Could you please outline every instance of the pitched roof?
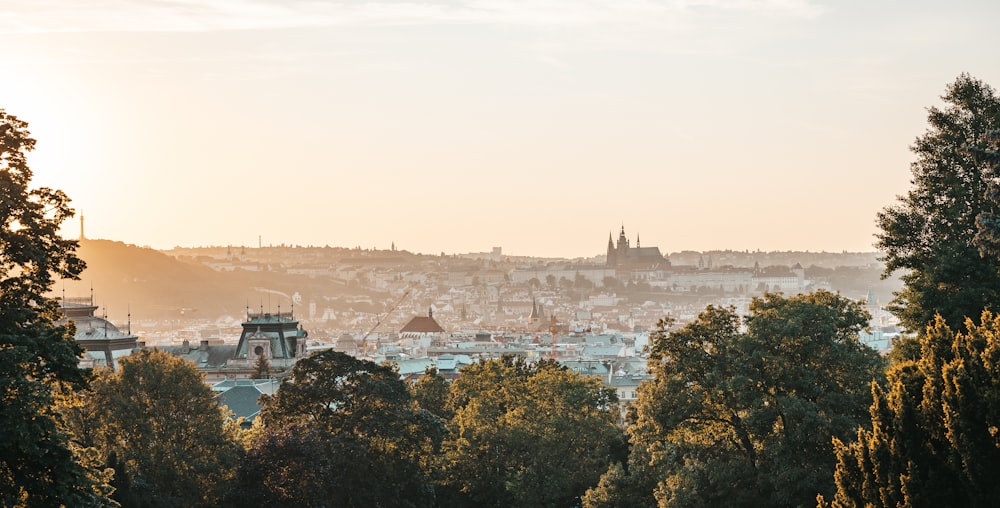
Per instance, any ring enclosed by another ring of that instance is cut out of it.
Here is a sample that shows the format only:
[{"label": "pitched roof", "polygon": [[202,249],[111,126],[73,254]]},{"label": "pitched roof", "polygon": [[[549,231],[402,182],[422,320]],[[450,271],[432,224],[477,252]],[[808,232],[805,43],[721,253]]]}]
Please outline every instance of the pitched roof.
[{"label": "pitched roof", "polygon": [[258,400],[262,392],[255,386],[249,386],[242,385],[235,386],[217,395],[216,397],[220,405],[226,406],[234,413],[236,417],[243,417],[248,422],[252,422],[259,413],[262,407]]},{"label": "pitched roof", "polygon": [[409,321],[400,331],[403,333],[440,333],[445,331],[432,317],[426,316],[416,316]]}]

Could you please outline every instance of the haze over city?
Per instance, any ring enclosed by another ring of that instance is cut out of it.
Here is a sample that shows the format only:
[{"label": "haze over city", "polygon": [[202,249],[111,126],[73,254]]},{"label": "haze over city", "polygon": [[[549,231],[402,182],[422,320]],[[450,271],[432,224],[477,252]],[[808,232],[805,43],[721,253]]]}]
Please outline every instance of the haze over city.
[{"label": "haze over city", "polygon": [[[653,2],[616,0],[527,2],[504,0],[340,2],[92,0],[6,3],[0,21],[3,108],[29,123],[38,148],[28,157],[37,185],[63,189],[86,218],[87,236],[168,249],[174,246],[286,244],[405,249],[422,253],[487,251],[495,245],[515,255],[578,257],[599,254],[608,236],[624,225],[629,235],[666,251],[724,249],[872,251],[875,214],[909,187],[910,143],[926,129],[926,109],[962,71],[990,83],[999,83],[1000,5],[994,2],[843,2],[794,0]],[[77,220],[63,226],[67,237],[79,234]]]}]

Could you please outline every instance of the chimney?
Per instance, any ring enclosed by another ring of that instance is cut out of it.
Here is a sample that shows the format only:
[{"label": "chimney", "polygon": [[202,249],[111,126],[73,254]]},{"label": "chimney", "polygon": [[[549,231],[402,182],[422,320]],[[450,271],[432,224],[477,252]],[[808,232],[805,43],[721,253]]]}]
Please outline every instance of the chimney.
[{"label": "chimney", "polygon": [[209,341],[207,340],[201,340],[199,349],[206,350],[207,350],[209,345]]}]

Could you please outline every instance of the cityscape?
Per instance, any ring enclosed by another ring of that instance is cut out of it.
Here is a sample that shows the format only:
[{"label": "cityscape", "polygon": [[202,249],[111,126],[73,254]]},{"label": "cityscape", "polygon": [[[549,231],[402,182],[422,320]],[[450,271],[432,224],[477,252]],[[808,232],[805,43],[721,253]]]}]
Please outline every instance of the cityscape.
[{"label": "cityscape", "polygon": [[12,0],[0,11],[0,415],[0,506],[7,508],[414,508],[993,507],[1000,497],[1000,127],[999,2],[835,2],[831,0],[47,0]]}]

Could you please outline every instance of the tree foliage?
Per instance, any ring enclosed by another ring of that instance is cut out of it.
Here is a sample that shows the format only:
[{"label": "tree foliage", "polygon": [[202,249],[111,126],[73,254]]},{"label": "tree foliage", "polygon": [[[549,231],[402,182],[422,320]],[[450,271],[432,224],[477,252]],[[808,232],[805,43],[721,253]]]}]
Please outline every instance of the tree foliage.
[{"label": "tree foliage", "polygon": [[418,406],[445,421],[449,421],[454,414],[448,407],[450,389],[448,381],[432,366],[428,366],[423,374],[413,386],[413,396]]},{"label": "tree foliage", "polygon": [[271,366],[266,356],[262,355],[259,355],[254,366],[254,370],[253,379],[270,379],[270,374]]},{"label": "tree foliage", "polygon": [[878,232],[876,247],[885,254],[885,276],[902,269],[904,287],[897,292],[890,308],[910,331],[921,331],[939,313],[949,326],[956,329],[963,325],[967,316],[976,316],[984,309],[996,309],[1000,299],[1000,256],[979,256],[979,246],[989,246],[992,221],[1000,212],[1000,201],[988,199],[991,184],[997,177],[995,164],[980,155],[990,149],[991,134],[1000,128],[1000,99],[993,88],[978,80],[964,74],[947,87],[942,99],[945,106],[928,108],[928,131],[910,147],[918,158],[911,166],[912,188],[893,205],[882,210],[877,217]]},{"label": "tree foliage", "polygon": [[[970,150],[978,162],[983,165],[988,174],[989,179],[986,199],[994,209],[1000,208],[1000,129],[985,134],[982,146],[971,147]],[[1000,256],[1000,214],[989,210],[978,215],[976,223],[978,229],[975,239],[976,244],[984,255]]]},{"label": "tree foliage", "polygon": [[55,397],[58,393],[87,386],[86,373],[77,366],[82,349],[75,341],[72,325],[57,326],[60,315],[57,302],[45,296],[51,289],[55,277],[76,278],[85,265],[75,254],[76,242],[61,238],[58,232],[62,222],[73,215],[67,196],[62,191],[46,188],[30,189],[32,174],[25,155],[35,146],[24,122],[0,109],[0,425],[5,434],[0,444],[0,501],[5,506],[103,506],[108,504],[106,478],[101,472],[87,466],[89,461],[74,454],[60,416],[54,409]]},{"label": "tree foliage", "polygon": [[894,365],[890,370],[888,390],[873,386],[873,401],[870,409],[871,429],[858,429],[856,441],[851,444],[835,441],[838,461],[835,478],[838,490],[829,505],[838,507],[869,506],[957,506],[980,507],[995,506],[1000,495],[1000,483],[995,481],[1000,468],[1000,330],[1000,315],[984,312],[978,325],[969,319],[963,332],[953,332],[941,317],[920,336],[920,357]]},{"label": "tree foliage", "polygon": [[880,374],[883,363],[876,353],[858,342],[857,334],[869,317],[860,305],[827,291],[787,298],[773,293],[754,300],[744,324],[733,308],[708,307],[693,323],[672,332],[664,320],[651,338],[650,369],[654,379],[640,386],[633,424],[629,429],[631,448],[627,474],[612,468],[604,477],[601,488],[588,493],[587,506],[795,506],[812,503],[817,493],[832,491],[833,454],[831,436],[848,437],[864,419],[870,382]]},{"label": "tree foliage", "polygon": [[264,405],[260,417],[264,427],[251,445],[246,458],[240,468],[238,484],[229,498],[230,504],[243,506],[382,507],[432,506],[435,494],[428,471],[444,432],[440,419],[417,407],[408,388],[393,368],[328,350],[310,356],[299,361],[274,396],[263,396]]},{"label": "tree foliage", "polygon": [[603,387],[599,380],[570,372],[550,360],[528,365],[523,359],[507,356],[500,359],[485,360],[464,368],[460,377],[452,383],[450,404],[455,413],[448,438],[444,444],[442,506],[522,506],[527,507],[572,506],[589,487],[596,485],[602,472],[612,463],[623,458],[624,437],[616,422],[618,413],[617,398],[613,389]]},{"label": "tree foliage", "polygon": [[240,447],[235,423],[227,422],[227,414],[217,403],[211,390],[193,364],[158,350],[143,350],[121,359],[119,371],[102,370],[94,380],[92,392],[82,394],[83,405],[66,409],[76,435],[83,445],[94,447],[107,465],[115,470],[116,499],[124,506],[164,507],[217,506],[227,483],[234,475]]}]

